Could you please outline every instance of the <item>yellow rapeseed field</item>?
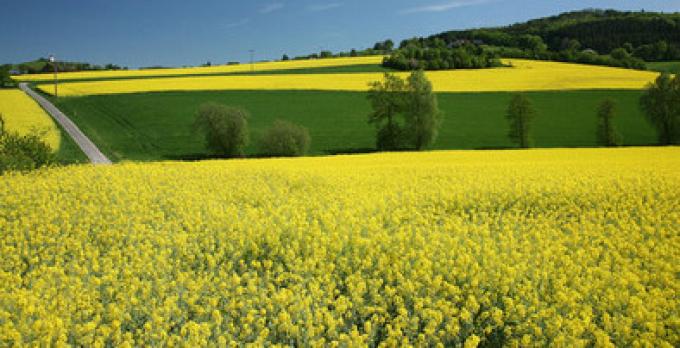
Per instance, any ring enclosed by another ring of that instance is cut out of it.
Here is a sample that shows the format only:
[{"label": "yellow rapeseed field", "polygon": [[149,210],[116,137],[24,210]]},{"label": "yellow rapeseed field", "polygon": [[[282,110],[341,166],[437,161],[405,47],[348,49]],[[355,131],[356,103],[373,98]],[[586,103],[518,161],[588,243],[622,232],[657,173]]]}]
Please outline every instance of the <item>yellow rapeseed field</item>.
[{"label": "yellow rapeseed field", "polygon": [[[426,72],[428,77],[432,82],[435,91],[442,92],[526,91],[596,89],[641,89],[659,75],[655,72],[565,63],[522,60],[505,60],[512,63],[513,67],[489,69],[433,71]],[[63,84],[60,88],[60,95],[65,96],[173,91],[224,90],[315,90],[366,91],[369,83],[383,78],[382,73],[346,73],[344,74],[293,74],[181,77],[79,82]],[[38,87],[46,93],[53,93],[51,84],[43,84]],[[404,77],[408,73],[398,73]]]},{"label": "yellow rapeseed field", "polygon": [[6,129],[21,134],[33,133],[42,135],[45,142],[54,150],[59,149],[61,139],[59,130],[52,118],[32,99],[22,91],[17,89],[0,89],[0,113],[3,117]]},{"label": "yellow rapeseed field", "polygon": [[[253,70],[258,71],[283,70],[291,69],[314,68],[357,65],[376,64],[381,64],[384,56],[367,56],[364,57],[330,58],[324,59],[302,60],[298,60],[267,62],[259,62],[252,65],[247,63],[234,65],[222,65],[206,67],[173,68],[107,71],[92,71],[59,73],[59,80],[101,79],[158,76],[189,75],[212,74],[246,72]],[[31,81],[52,80],[52,74],[28,74],[15,76],[13,78],[14,80],[27,82]]]},{"label": "yellow rapeseed field", "polygon": [[39,346],[222,346],[243,343],[309,346],[465,346],[487,345],[581,347],[676,347],[680,345],[680,148],[574,149],[409,153],[294,159],[214,161],[195,163],[120,164],[108,167],[78,166],[0,177],[0,346],[32,345]]}]

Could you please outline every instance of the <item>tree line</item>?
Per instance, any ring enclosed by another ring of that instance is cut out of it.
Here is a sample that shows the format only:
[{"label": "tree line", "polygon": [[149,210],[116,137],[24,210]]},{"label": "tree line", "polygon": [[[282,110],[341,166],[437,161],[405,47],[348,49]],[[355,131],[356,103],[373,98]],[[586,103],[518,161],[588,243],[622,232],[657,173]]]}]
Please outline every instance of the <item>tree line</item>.
[{"label": "tree line", "polygon": [[401,47],[383,60],[383,66],[400,70],[415,70],[419,69],[428,70],[465,69],[476,69],[496,67],[502,66],[497,54],[476,45],[469,43],[457,46],[447,46],[443,40],[436,40],[430,45],[424,45],[418,41],[408,41],[399,46]]},{"label": "tree line", "polygon": [[631,53],[633,57],[646,60],[680,60],[680,13],[671,14],[648,12],[624,12],[612,10],[601,10],[591,9],[582,11],[568,12],[555,16],[533,20],[505,27],[443,32],[429,37],[428,39],[440,38],[447,42],[454,42],[458,40],[479,40],[488,45],[503,47],[526,48],[521,44],[522,39],[531,36],[539,37],[545,44],[548,51],[555,52],[564,51],[567,47],[577,45],[583,49],[593,50],[599,54],[608,55],[617,48],[621,48]]},{"label": "tree line", "polygon": [[[545,60],[638,69],[646,69],[645,61],[633,55],[635,51],[629,44],[622,48],[618,48],[607,54],[600,54],[595,50],[586,48],[576,39],[565,40],[557,50],[551,50],[540,36],[528,34],[516,36],[501,33],[500,37],[507,37],[507,44],[505,39],[496,40],[498,33],[483,32],[490,35],[474,35],[467,39],[460,38],[453,41],[448,41],[439,37],[421,38],[414,38],[401,41],[400,48],[392,52],[390,56],[385,59],[384,66],[405,70],[413,69],[412,66],[429,70],[439,70],[448,60],[447,68],[483,68],[501,66],[499,58],[519,58]],[[408,61],[416,61],[409,66]]]},{"label": "tree line", "polygon": [[[433,70],[453,68],[480,68],[496,66],[499,57],[547,60],[638,69],[646,69],[645,61],[657,61],[680,60],[680,14],[672,14],[637,12],[622,12],[610,10],[584,10],[535,20],[500,28],[487,28],[446,32],[426,37],[406,39],[394,50],[376,43],[375,48],[382,48],[391,56],[385,59],[384,66],[404,70],[419,69]],[[458,57],[456,63],[452,57]]]},{"label": "tree line", "polygon": [[123,67],[113,64],[99,65],[82,62],[73,62],[63,61],[51,62],[46,58],[43,57],[31,62],[27,62],[18,64],[8,64],[4,65],[7,70],[14,71],[23,74],[52,73],[54,70],[55,63],[59,72],[95,71],[104,70],[127,70],[127,67]]},{"label": "tree line", "polygon": [[[418,37],[402,40],[398,46],[390,39],[376,42],[372,48],[334,53],[324,50],[292,59],[315,59],[383,54],[389,56],[384,62],[383,66],[400,70],[422,69],[427,70],[494,67],[500,64],[498,58],[521,58],[547,60],[638,69],[646,69],[645,61],[659,61],[680,60],[680,14],[671,14],[648,12],[623,12],[612,10],[589,10],[569,12],[555,16],[533,20],[505,27],[450,31],[426,37]],[[284,60],[291,59],[284,55]]]}]

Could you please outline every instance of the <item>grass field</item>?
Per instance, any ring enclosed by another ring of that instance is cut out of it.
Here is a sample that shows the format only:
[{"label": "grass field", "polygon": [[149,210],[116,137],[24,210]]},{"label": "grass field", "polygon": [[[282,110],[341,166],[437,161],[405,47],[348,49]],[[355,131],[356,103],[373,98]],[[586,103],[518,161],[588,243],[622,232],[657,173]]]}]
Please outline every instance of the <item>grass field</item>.
[{"label": "grass field", "polygon": [[650,62],[646,63],[649,70],[661,72],[674,73],[680,73],[680,61],[671,61],[667,62]]},{"label": "grass field", "polygon": [[[215,92],[151,93],[59,98],[56,102],[111,159],[149,160],[202,158],[206,155],[200,134],[191,133],[191,127],[196,110],[202,103],[213,102],[244,107],[252,113],[249,121],[251,136],[255,141],[276,118],[286,119],[308,127],[312,136],[311,153],[315,155],[332,153],[369,151],[374,148],[374,129],[366,122],[370,107],[363,92],[282,91],[223,91]],[[595,109],[602,98],[610,97],[618,101],[620,114],[616,121],[627,145],[655,144],[655,134],[640,113],[638,106],[639,91],[572,91],[568,92],[534,92],[526,94],[534,101],[539,114],[535,123],[535,145],[540,147],[595,146]],[[507,125],[504,115],[511,93],[444,93],[438,95],[440,107],[446,114],[435,149],[466,149],[508,147],[513,145],[506,139]],[[247,149],[248,155],[255,155],[258,151],[254,141]]]},{"label": "grass field", "polygon": [[[533,91],[595,89],[641,89],[659,75],[655,72],[565,63],[513,59],[503,61],[513,66],[491,69],[428,71],[427,76],[432,82],[435,91],[442,92]],[[344,91],[367,91],[369,83],[383,78],[383,73],[330,73],[328,74],[293,74],[180,77],[157,78],[63,83],[60,88],[60,96],[76,96],[106,94],[180,91],[233,90],[321,90]],[[52,84],[37,85],[44,93],[53,93]],[[400,72],[399,76],[407,76],[407,72]]]},{"label": "grass field", "polygon": [[196,163],[132,163],[110,166],[73,166],[28,174],[11,174],[0,178],[0,255],[0,346],[210,346],[282,344],[296,346],[450,346],[671,347],[680,345],[679,301],[680,283],[680,148],[659,148],[530,150],[522,151],[465,151],[383,154],[294,159],[212,161]]},{"label": "grass field", "polygon": [[56,153],[56,157],[58,162],[62,164],[71,164],[88,163],[89,160],[79,147],[69,135],[57,124],[58,129],[59,128],[61,137],[60,146]]}]

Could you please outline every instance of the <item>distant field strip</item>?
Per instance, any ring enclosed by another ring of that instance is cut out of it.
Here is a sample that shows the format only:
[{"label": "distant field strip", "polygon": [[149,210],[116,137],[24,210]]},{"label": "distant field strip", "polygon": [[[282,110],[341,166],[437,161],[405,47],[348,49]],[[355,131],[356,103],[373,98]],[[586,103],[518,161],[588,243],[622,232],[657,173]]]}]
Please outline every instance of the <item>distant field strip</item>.
[{"label": "distant field strip", "polygon": [[60,131],[52,119],[41,107],[22,91],[15,89],[0,89],[0,113],[3,117],[6,129],[21,134],[27,134],[33,132],[40,134],[44,134],[43,139],[55,150],[59,149],[61,141]]},{"label": "distant field strip", "polygon": [[647,68],[654,71],[664,72],[671,73],[676,73],[680,72],[680,61],[669,61],[665,62],[653,62],[647,63]]},{"label": "distant field strip", "polygon": [[[59,80],[63,81],[70,80],[88,80],[149,77],[170,76],[193,75],[208,75],[265,71],[289,70],[294,69],[305,69],[373,64],[378,65],[382,63],[383,56],[369,56],[365,57],[335,58],[308,60],[299,60],[268,62],[263,62],[251,64],[222,65],[207,67],[174,68],[108,71],[93,71],[62,73],[59,74]],[[12,77],[17,81],[26,82],[50,80],[52,78],[52,74],[26,74]]]},{"label": "distant field strip", "polygon": [[[589,89],[641,89],[659,74],[654,72],[564,63],[522,60],[505,60],[514,67],[491,69],[433,71],[427,72],[436,92],[470,92],[515,91],[576,90]],[[60,96],[69,96],[176,91],[222,90],[320,90],[343,91],[366,91],[370,82],[382,79],[383,73],[353,73],[351,74],[291,74],[244,76],[219,76],[164,78],[153,78],[141,80],[118,80],[68,83],[61,86]],[[51,83],[37,86],[44,92],[52,93]],[[406,72],[398,74],[405,76]]]},{"label": "distant field strip", "polygon": [[[222,76],[245,75],[267,75],[290,74],[329,74],[334,73],[338,74],[353,73],[374,73],[395,72],[395,69],[387,68],[377,64],[352,64],[354,65],[330,66],[312,67],[269,70],[254,70],[231,72],[220,72],[208,74],[200,73],[194,74],[139,76],[117,76],[97,78],[70,79],[64,80],[60,79],[60,83],[88,82],[99,81],[122,80],[133,80],[157,78],[169,78],[180,77],[184,78],[191,77]],[[43,75],[43,79],[31,81],[29,83],[40,84],[54,83],[53,75]]]}]

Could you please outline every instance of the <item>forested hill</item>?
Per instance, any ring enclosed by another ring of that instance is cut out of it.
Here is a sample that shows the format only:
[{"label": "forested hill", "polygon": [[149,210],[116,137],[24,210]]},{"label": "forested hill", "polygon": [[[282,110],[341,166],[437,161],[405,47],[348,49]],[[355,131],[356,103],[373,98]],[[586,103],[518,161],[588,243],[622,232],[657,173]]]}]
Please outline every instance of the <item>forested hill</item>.
[{"label": "forested hill", "polygon": [[462,40],[482,42],[487,45],[511,47],[519,47],[518,38],[527,35],[533,35],[541,37],[550,51],[562,51],[577,44],[582,49],[591,49],[601,54],[608,54],[615,49],[624,48],[637,57],[648,61],[680,59],[680,13],[630,12],[623,12],[612,10],[582,10],[584,11],[571,12],[512,25],[506,27],[451,31],[431,36],[430,39],[439,38],[449,43],[454,43]]}]

